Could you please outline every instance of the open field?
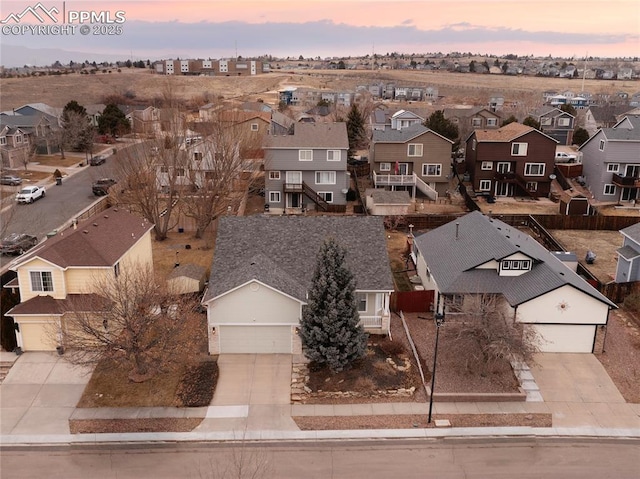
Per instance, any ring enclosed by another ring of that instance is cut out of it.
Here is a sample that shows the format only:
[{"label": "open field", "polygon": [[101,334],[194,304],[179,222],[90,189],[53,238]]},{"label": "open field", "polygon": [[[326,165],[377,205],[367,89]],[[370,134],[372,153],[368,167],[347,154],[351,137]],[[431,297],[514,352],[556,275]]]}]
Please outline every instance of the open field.
[{"label": "open field", "polygon": [[[99,73],[92,75],[69,74],[37,77],[0,79],[2,94],[0,109],[5,110],[18,107],[29,102],[43,102],[55,107],[62,107],[70,100],[80,100],[84,104],[101,103],[108,95],[133,95],[136,100],[151,101],[171,96],[189,103],[195,107],[220,98],[229,99],[262,99],[269,103],[277,103],[277,90],[286,86],[306,87],[330,89],[354,89],[358,85],[381,82],[409,83],[421,86],[437,86],[446,103],[485,103],[490,95],[496,92],[504,93],[506,100],[520,100],[526,98],[534,98],[541,101],[541,93],[546,90],[581,89],[581,81],[568,79],[521,76],[466,74],[435,71],[431,72],[408,70],[276,70],[270,73],[251,77],[225,77],[167,76],[155,74],[148,70],[124,69],[119,73],[113,68],[111,73]],[[638,82],[622,81],[585,80],[585,89],[593,93],[624,91],[632,92],[638,89]]]}]

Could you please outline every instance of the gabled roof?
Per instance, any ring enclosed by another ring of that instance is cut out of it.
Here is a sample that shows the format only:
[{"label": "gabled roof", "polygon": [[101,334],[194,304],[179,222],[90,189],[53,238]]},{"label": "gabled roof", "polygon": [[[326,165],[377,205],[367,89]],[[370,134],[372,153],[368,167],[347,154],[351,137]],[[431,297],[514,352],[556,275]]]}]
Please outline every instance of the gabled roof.
[{"label": "gabled roof", "polygon": [[[507,224],[478,212],[472,212],[456,220],[417,237],[414,242],[424,258],[441,292],[448,294],[502,293],[511,306],[518,305],[566,285],[570,285],[615,309],[614,304],[556,258],[530,236]],[[493,261],[497,261],[518,253],[524,254],[533,260],[533,265],[531,270],[518,276],[500,276],[495,269],[475,269],[480,265]]]},{"label": "gabled roof", "polygon": [[635,258],[640,257],[640,252],[637,251],[629,246],[625,246],[618,249],[617,248],[617,253],[624,258],[628,260],[631,260]]},{"label": "gabled roof", "polygon": [[147,221],[120,208],[112,207],[78,224],[76,228],[70,228],[47,240],[33,250],[22,257],[12,266],[14,270],[29,261],[38,258],[49,262],[62,268],[73,267],[111,267],[154,226]]},{"label": "gabled roof", "polygon": [[575,116],[556,107],[546,106],[548,107],[543,107],[536,110],[532,112],[532,115],[539,118],[544,116],[547,117],[553,117],[553,118],[561,116],[568,116],[575,119]]},{"label": "gabled roof", "polygon": [[498,129],[492,129],[476,130],[472,133],[478,142],[498,142],[509,143],[531,132],[534,132],[543,136],[556,143],[558,143],[558,141],[534,128],[516,122],[512,122]]},{"label": "gabled roof", "polygon": [[640,243],[640,222],[620,230],[620,233],[639,243]]},{"label": "gabled roof", "polygon": [[[580,148],[581,149],[600,133],[609,141],[640,141],[640,115],[627,115],[611,128],[601,128],[583,144]],[[633,128],[626,128],[623,124],[630,124]]]},{"label": "gabled roof", "polygon": [[391,129],[379,130],[373,130],[373,143],[405,143],[426,133],[429,132],[451,143],[454,143],[450,140],[421,124],[415,124],[400,130]]},{"label": "gabled roof", "polygon": [[274,109],[271,113],[271,122],[287,128],[291,127],[295,122],[293,119],[281,113]]},{"label": "gabled roof", "polygon": [[318,251],[326,238],[333,237],[347,249],[346,262],[353,272],[358,290],[389,291],[394,289],[386,248],[383,221],[382,217],[349,217],[327,216],[306,217],[294,216],[256,216],[245,217],[224,217],[220,219],[208,290],[203,301],[211,300],[253,280],[257,280],[303,302],[311,282]]},{"label": "gabled roof", "polygon": [[365,196],[370,196],[376,205],[388,205],[392,204],[407,205],[411,204],[411,198],[408,191],[389,191],[382,189],[369,188],[365,190]]},{"label": "gabled roof", "polygon": [[193,279],[198,281],[204,277],[206,273],[206,268],[195,264],[183,264],[175,267],[169,275],[167,279],[173,279],[183,277]]},{"label": "gabled roof", "polygon": [[616,117],[619,115],[624,113],[630,109],[627,105],[606,105],[604,106],[591,106],[589,109],[594,119],[598,122],[602,122],[611,124],[617,122]]},{"label": "gabled roof", "polygon": [[231,110],[227,110],[219,112],[218,117],[220,121],[234,124],[238,124],[250,121],[255,119],[259,119],[269,124],[271,120],[271,113],[262,111],[253,111]]},{"label": "gabled roof", "polygon": [[70,294],[64,299],[55,299],[49,295],[39,295],[17,305],[6,313],[5,316],[30,315],[50,315],[59,316],[69,311],[95,310],[96,305],[98,307],[106,305],[105,299],[96,294],[90,293],[88,294]]},{"label": "gabled roof", "polygon": [[342,122],[336,123],[296,123],[294,129],[294,135],[274,135],[268,136],[265,140],[265,148],[324,148],[347,149],[349,148],[346,123]]}]

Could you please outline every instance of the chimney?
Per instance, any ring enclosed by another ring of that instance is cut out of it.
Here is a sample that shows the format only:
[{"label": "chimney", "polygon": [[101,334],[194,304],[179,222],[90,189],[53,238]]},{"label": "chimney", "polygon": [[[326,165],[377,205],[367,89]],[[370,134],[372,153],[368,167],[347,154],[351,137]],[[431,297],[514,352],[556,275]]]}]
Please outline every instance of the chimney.
[{"label": "chimney", "polygon": [[459,222],[456,222],[455,227],[456,227],[455,238],[457,241],[459,238]]}]

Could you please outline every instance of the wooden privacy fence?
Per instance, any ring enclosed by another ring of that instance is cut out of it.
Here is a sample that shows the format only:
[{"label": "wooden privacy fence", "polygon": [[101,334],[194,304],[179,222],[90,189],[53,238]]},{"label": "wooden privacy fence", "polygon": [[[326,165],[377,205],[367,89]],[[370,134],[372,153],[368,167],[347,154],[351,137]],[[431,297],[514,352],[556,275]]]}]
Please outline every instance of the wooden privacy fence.
[{"label": "wooden privacy fence", "polygon": [[406,313],[430,312],[434,301],[434,290],[424,290],[426,291],[392,292],[390,300],[390,309],[394,312],[398,312],[402,311]]}]

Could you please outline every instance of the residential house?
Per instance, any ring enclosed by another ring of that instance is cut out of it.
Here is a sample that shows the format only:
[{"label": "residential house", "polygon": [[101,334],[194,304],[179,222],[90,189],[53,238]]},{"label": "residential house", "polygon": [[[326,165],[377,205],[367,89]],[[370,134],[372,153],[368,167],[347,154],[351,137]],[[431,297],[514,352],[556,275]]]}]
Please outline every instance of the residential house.
[{"label": "residential house", "polygon": [[346,123],[295,123],[292,134],[278,135],[271,135],[265,138],[265,209],[272,213],[301,213],[307,210],[316,209],[324,211],[339,211],[345,208],[350,179],[347,170],[347,159],[349,146]]},{"label": "residential house", "polygon": [[453,142],[419,123],[399,130],[389,129],[384,131],[374,130],[370,148],[369,160],[375,188],[389,188],[393,190],[410,190],[415,199],[416,188],[432,199],[437,199],[438,195],[444,195],[451,188],[450,181],[452,177],[451,154]]},{"label": "residential house", "polygon": [[632,94],[630,98],[629,105],[631,108],[640,107],[640,92],[635,92],[637,93]]},{"label": "residential house", "polygon": [[2,168],[15,169],[23,166],[31,160],[32,144],[29,133],[23,129],[10,126],[3,124],[2,117],[0,117],[0,156]]},{"label": "residential house", "polygon": [[270,133],[273,135],[282,135],[289,134],[292,130],[295,121],[291,118],[283,114],[276,110],[271,112],[271,129]]},{"label": "residential house", "polygon": [[617,78],[619,80],[631,80],[633,77],[633,69],[631,68],[624,67],[618,69]]},{"label": "residential house", "polygon": [[5,314],[16,322],[17,345],[24,351],[50,351],[64,345],[60,335],[56,341],[48,331],[53,326],[64,327],[65,315],[72,313],[87,295],[100,294],[95,289],[96,281],[116,277],[124,271],[153,266],[150,230],[154,226],[145,220],[118,207],[106,210],[48,239],[12,264],[9,269],[17,272],[17,282],[21,302]]},{"label": "residential house", "polygon": [[615,278],[615,283],[635,282],[640,280],[640,223],[637,223],[620,231],[623,237],[623,246],[617,250],[617,262]]},{"label": "residential house", "polygon": [[160,118],[160,109],[152,106],[149,106],[145,108],[136,108],[125,114],[125,115],[131,126],[131,132],[138,134],[147,135],[151,137],[161,134],[162,130]]},{"label": "residential house", "polygon": [[497,111],[502,109],[505,101],[504,96],[501,94],[492,94],[489,99],[488,105],[488,109],[493,112]]},{"label": "residential house", "polygon": [[576,117],[558,108],[552,107],[544,107],[535,111],[531,114],[540,124],[540,128],[542,132],[556,140],[561,145],[571,145],[572,143],[575,121]]},{"label": "residential house", "polygon": [[551,186],[557,140],[535,129],[515,122],[495,130],[476,130],[466,139],[465,163],[472,182],[473,188],[476,192],[493,196],[517,196],[528,195],[532,197],[545,197],[549,195]]},{"label": "residential house", "polygon": [[391,115],[390,118],[391,126],[390,124],[391,129],[398,130],[404,129],[417,124],[423,124],[426,119],[410,111],[404,110],[399,110]]},{"label": "residential house", "polygon": [[226,110],[218,112],[215,120],[222,129],[230,131],[236,138],[238,143],[241,147],[240,152],[241,157],[245,160],[252,159],[261,161],[263,157],[262,143],[263,143],[265,136],[269,134],[271,127],[271,113],[251,111],[247,112],[238,110]]},{"label": "residential house", "polygon": [[40,154],[52,154],[59,151],[59,147],[52,137],[52,133],[61,128],[59,117],[55,115],[61,114],[62,110],[51,107],[45,104],[38,103],[34,104],[29,104],[13,110],[0,112],[0,125],[14,128],[18,128],[29,135],[36,148],[36,152]]},{"label": "residential house", "polygon": [[464,305],[468,297],[478,295],[498,295],[507,318],[534,330],[540,340],[538,347],[545,352],[589,353],[594,351],[597,328],[607,324],[609,311],[616,306],[531,237],[518,229],[479,212],[473,212],[415,238],[412,256],[419,276],[425,289],[435,291],[437,312],[446,314]]},{"label": "residential house", "polygon": [[386,249],[383,219],[379,217],[311,216],[281,216],[260,215],[245,217],[222,217],[219,223],[209,285],[202,302],[207,308],[210,354],[245,353],[291,353],[298,354],[302,352],[299,332],[300,322],[315,268],[317,254],[326,239],[332,237],[347,250],[346,263],[354,275],[358,308],[362,324],[369,333],[388,334],[390,321],[389,298],[394,288]]},{"label": "residential house", "polygon": [[445,118],[457,125],[460,138],[465,138],[475,129],[496,129],[500,127],[501,117],[498,113],[489,110],[483,107],[457,107],[453,108],[445,108],[443,112]]},{"label": "residential house", "polygon": [[583,155],[583,175],[588,187],[596,201],[609,202],[635,202],[639,198],[640,182],[640,115],[627,115],[611,128],[601,128],[578,149]]},{"label": "residential house", "polygon": [[434,102],[438,100],[439,96],[439,91],[437,87],[434,87],[430,86],[424,89],[424,100],[430,102]]},{"label": "residential house", "polygon": [[609,105],[603,106],[591,106],[586,110],[585,117],[585,128],[590,135],[594,135],[599,128],[609,128],[616,124],[629,110],[628,106],[621,105],[617,106]]}]

